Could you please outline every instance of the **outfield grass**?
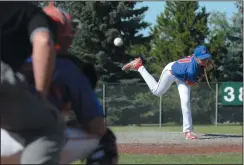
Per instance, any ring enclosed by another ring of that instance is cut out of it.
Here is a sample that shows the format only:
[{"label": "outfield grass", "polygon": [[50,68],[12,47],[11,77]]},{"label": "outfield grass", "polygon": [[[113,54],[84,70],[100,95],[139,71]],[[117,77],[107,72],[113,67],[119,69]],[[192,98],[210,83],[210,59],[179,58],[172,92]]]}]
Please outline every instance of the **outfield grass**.
[{"label": "outfield grass", "polygon": [[[241,125],[217,125],[219,126],[211,125],[198,125],[193,127],[196,133],[214,133],[233,134],[237,134],[242,135],[243,133],[243,126]],[[139,127],[133,126],[115,127],[111,127],[112,130],[116,132],[138,132],[147,131],[172,132],[182,132],[182,126],[171,126],[165,125],[167,126],[158,127],[154,126],[154,127],[143,126]]]},{"label": "outfield grass", "polygon": [[[200,155],[176,155],[172,154],[164,155],[154,155],[144,154],[140,155],[126,154],[121,154],[120,157],[119,164],[242,164],[242,153],[220,153],[218,154],[212,154],[208,155],[204,154]],[[83,163],[79,161],[72,163],[75,164],[81,164]]]},{"label": "outfield grass", "polygon": [[242,164],[242,154],[240,153],[218,153],[220,154],[200,155],[172,155],[174,154],[166,155],[144,155],[146,154],[140,155],[122,154],[120,157],[120,164],[169,164]]}]

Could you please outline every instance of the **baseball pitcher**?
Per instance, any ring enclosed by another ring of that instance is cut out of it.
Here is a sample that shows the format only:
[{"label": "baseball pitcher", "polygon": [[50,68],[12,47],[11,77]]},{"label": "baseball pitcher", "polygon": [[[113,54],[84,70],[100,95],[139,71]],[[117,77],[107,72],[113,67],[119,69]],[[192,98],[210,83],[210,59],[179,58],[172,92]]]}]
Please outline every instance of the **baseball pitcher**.
[{"label": "baseball pitcher", "polygon": [[181,104],[183,119],[183,131],[186,139],[195,139],[197,138],[193,131],[192,117],[191,113],[190,98],[190,90],[191,86],[198,82],[198,81],[204,77],[204,69],[208,66],[211,59],[211,56],[205,46],[200,45],[196,47],[192,56],[188,56],[182,59],[176,60],[178,61],[171,62],[164,68],[161,74],[160,78],[158,82],[151,76],[143,65],[141,58],[137,58],[134,60],[126,64],[121,70],[135,70],[139,72],[147,84],[151,91],[154,95],[159,96],[165,94],[170,87],[173,82],[176,82],[179,93]]}]

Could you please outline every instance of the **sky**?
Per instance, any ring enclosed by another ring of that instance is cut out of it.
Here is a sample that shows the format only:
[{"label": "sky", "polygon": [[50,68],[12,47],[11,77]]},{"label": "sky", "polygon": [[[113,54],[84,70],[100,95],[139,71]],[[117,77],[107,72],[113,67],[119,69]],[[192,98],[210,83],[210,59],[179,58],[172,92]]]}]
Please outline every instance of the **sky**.
[{"label": "sky", "polygon": [[[199,2],[200,7],[201,7],[205,6],[207,11],[207,12],[211,12],[215,11],[224,12],[226,13],[228,19],[232,18],[233,12],[237,12],[237,9],[235,5],[235,1],[201,1],[203,2]],[[157,17],[164,9],[165,2],[154,1],[154,2],[145,1],[137,4],[137,7],[146,6],[150,7],[149,8],[147,12],[145,14],[145,21],[146,21],[152,24],[152,26],[155,25]],[[143,35],[147,35],[149,31],[149,28],[146,28],[148,29],[142,31]]]}]

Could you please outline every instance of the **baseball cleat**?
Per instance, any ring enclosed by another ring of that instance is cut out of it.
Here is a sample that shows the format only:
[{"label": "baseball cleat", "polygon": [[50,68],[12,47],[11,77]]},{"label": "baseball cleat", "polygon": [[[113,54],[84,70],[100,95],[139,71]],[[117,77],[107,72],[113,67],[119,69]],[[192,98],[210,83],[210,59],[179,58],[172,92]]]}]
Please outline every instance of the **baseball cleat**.
[{"label": "baseball cleat", "polygon": [[192,132],[191,132],[185,132],[185,136],[186,140],[198,139],[197,138]]},{"label": "baseball cleat", "polygon": [[129,70],[138,70],[140,66],[141,68],[142,64],[143,66],[141,58],[135,58],[134,60],[130,62],[123,66],[122,70],[124,71]]}]

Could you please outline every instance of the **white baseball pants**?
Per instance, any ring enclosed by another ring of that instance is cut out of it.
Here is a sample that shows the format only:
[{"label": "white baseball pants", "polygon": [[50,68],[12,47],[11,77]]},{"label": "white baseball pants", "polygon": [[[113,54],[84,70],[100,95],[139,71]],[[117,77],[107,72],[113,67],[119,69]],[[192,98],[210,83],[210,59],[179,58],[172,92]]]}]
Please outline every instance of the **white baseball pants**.
[{"label": "white baseball pants", "polygon": [[193,131],[192,122],[192,118],[190,104],[190,86],[176,78],[174,75],[172,75],[170,71],[172,66],[174,63],[175,62],[171,62],[164,68],[161,74],[159,81],[157,83],[156,81],[148,72],[144,66],[141,66],[138,70],[138,71],[141,75],[147,84],[151,91],[154,95],[159,96],[165,94],[173,82],[176,82],[180,97],[182,111],[183,119],[183,132],[189,132]]},{"label": "white baseball pants", "polygon": [[[100,139],[94,136],[87,134],[86,132],[79,129],[73,128],[67,128],[66,130],[66,134],[68,138],[68,140],[63,149],[61,153],[60,162],[60,164],[68,164],[72,162],[77,160],[86,159],[92,152],[92,151],[98,147]],[[16,140],[5,130],[1,128],[1,163],[6,164],[20,164],[20,159],[24,146],[21,144]]]}]

